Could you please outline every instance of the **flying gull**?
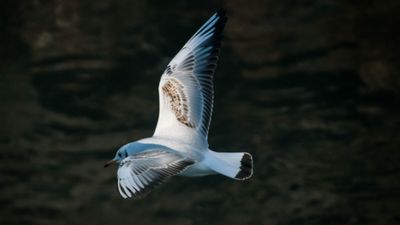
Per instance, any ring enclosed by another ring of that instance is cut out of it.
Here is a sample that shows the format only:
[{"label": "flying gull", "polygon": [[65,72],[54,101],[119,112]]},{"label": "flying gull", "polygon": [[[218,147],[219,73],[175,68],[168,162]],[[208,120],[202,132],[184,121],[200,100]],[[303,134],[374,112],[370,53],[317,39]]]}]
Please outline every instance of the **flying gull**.
[{"label": "flying gull", "polygon": [[193,177],[215,174],[221,174],[237,180],[244,180],[250,178],[253,173],[253,163],[252,156],[245,152],[216,152],[209,149],[207,137],[213,108],[214,89],[213,84],[213,74],[216,67],[222,36],[222,32],[227,20],[224,10],[219,10],[194,34],[168,65],[161,77],[159,85],[159,115],[157,125],[153,136],[129,143],[120,148],[113,159],[106,163],[105,167],[115,163],[119,165],[117,173],[118,179],[118,190],[123,198],[139,198],[144,196],[159,184],[176,175]]}]

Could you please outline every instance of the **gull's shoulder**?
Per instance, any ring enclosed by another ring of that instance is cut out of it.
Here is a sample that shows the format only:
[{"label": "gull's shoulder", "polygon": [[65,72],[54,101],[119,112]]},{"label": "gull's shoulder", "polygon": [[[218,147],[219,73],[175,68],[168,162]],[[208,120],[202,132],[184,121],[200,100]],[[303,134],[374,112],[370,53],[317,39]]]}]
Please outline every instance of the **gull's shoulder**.
[{"label": "gull's shoulder", "polygon": [[190,143],[188,143],[181,141],[173,139],[158,137],[152,136],[154,137],[145,138],[138,141],[139,143],[146,144],[157,145],[169,148],[170,149],[180,152],[195,152],[204,150],[206,149],[199,149],[195,147]]}]

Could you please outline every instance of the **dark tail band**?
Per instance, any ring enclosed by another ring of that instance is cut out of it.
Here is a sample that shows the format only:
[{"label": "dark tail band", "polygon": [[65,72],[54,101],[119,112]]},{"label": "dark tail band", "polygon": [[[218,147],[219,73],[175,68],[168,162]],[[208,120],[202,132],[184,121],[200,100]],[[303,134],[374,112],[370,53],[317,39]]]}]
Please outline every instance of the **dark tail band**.
[{"label": "dark tail band", "polygon": [[241,160],[241,164],[240,169],[235,178],[240,180],[244,180],[248,179],[252,176],[253,172],[253,160],[251,154],[247,153],[244,153],[242,158]]}]

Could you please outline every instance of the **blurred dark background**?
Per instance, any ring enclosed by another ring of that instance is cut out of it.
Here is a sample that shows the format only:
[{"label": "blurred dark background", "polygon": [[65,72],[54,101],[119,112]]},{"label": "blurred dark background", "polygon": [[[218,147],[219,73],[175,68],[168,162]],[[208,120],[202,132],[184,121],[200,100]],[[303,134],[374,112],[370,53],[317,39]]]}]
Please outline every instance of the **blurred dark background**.
[{"label": "blurred dark background", "polygon": [[[23,1],[1,1],[0,8],[0,224],[173,224],[177,225],[216,224],[242,225],[247,224],[291,225],[400,224],[400,113],[400,36],[398,31],[400,22],[400,0],[339,1],[329,0],[299,1],[256,1],[156,1],[68,0],[61,1],[27,0]],[[178,177],[158,188],[143,200],[135,201],[124,200],[119,196],[116,185],[116,169],[103,169],[103,164],[112,157],[119,146],[133,140],[152,135],[158,115],[158,80],[168,62],[196,30],[221,6],[227,9],[229,18],[218,68],[215,75],[216,99],[209,140],[211,148],[220,151],[250,151],[255,159],[255,173],[252,180],[237,182],[221,176],[211,176],[193,179]]]}]

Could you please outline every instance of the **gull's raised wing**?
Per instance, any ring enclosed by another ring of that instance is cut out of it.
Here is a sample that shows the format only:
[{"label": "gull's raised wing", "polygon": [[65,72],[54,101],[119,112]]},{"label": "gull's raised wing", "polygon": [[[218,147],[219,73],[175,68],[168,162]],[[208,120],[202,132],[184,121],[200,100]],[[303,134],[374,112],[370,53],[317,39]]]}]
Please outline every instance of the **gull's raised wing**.
[{"label": "gull's raised wing", "polygon": [[187,159],[176,153],[163,150],[150,150],[148,151],[142,152],[125,158],[120,164],[117,174],[118,178],[118,190],[123,198],[138,198],[143,197],[148,193],[156,186],[171,177],[180,173],[195,162]]},{"label": "gull's raised wing", "polygon": [[213,82],[213,74],[217,63],[222,35],[222,31],[227,20],[224,11],[220,10],[209,19],[194,35],[183,47],[168,65],[160,80],[159,89],[159,94],[160,108],[158,121],[154,136],[163,137],[182,140],[196,146],[203,147],[208,147],[207,138],[212,114],[214,93]]}]

